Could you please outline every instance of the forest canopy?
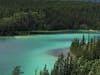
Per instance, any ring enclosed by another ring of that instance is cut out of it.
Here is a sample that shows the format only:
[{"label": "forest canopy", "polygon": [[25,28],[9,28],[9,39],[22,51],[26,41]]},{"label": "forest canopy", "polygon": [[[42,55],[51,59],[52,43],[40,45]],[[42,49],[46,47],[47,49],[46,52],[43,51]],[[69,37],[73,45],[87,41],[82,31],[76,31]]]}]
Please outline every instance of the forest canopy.
[{"label": "forest canopy", "polygon": [[93,29],[91,30],[100,30],[100,3],[98,2],[81,2],[75,1],[47,1],[43,0],[41,1],[23,0],[5,0],[0,0],[0,35],[13,35],[18,34],[15,32],[26,31],[30,31],[47,30],[76,30],[80,29],[87,30]]}]

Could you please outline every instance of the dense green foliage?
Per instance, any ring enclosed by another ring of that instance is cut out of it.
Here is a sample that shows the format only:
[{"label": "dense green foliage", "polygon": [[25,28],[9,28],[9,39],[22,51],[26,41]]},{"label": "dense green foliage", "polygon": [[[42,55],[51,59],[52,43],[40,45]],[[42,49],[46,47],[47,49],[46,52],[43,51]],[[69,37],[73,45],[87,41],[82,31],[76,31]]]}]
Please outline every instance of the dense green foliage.
[{"label": "dense green foliage", "polygon": [[73,30],[80,29],[84,29],[88,30],[91,29],[96,30],[100,30],[100,3],[84,2],[80,2],[62,1],[48,1],[44,0],[40,1],[24,0],[9,0],[0,0],[0,35],[13,35],[20,34],[21,31],[25,33],[22,34],[28,34],[28,33],[24,31],[48,30],[56,30],[71,29],[75,29]]},{"label": "dense green foliage", "polygon": [[70,49],[73,54],[78,57],[82,56],[86,58],[91,60],[92,59],[96,59],[100,58],[100,53],[99,55],[100,51],[100,42],[99,38],[95,39],[94,37],[94,39],[92,38],[90,39],[89,37],[88,42],[87,44],[84,36],[83,34],[83,38],[80,42],[78,39],[76,39],[73,41]]}]

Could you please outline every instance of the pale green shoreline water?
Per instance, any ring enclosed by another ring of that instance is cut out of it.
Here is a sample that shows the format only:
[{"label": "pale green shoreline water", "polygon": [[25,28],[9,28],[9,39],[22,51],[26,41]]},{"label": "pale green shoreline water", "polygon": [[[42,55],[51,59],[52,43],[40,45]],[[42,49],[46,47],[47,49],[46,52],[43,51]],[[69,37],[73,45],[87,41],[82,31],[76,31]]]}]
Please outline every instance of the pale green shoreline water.
[{"label": "pale green shoreline water", "polygon": [[[48,52],[55,50],[57,51],[57,49],[62,48],[69,48],[72,40],[75,38],[81,38],[83,34],[83,33],[70,33],[72,34],[68,33],[63,33],[65,34],[52,34],[48,35],[44,34],[45,35],[40,35],[40,34],[35,36],[33,35],[29,36],[25,37],[27,36],[24,36],[20,37],[22,36],[6,37],[0,37],[0,75],[11,75],[11,72],[14,66],[19,65],[23,66],[21,67],[22,71],[24,71],[24,74],[22,75],[34,75],[34,70],[37,69],[38,71],[38,72],[43,69],[44,65],[47,64],[47,68],[49,69],[49,73],[53,67],[53,65],[55,62],[57,58],[58,57],[48,54]],[[100,34],[94,33],[90,33],[90,35],[91,37],[98,36],[100,37]],[[86,35],[86,39],[88,39],[87,36],[88,38],[88,33],[84,33],[85,37]],[[66,53],[67,55],[67,52]]]}]

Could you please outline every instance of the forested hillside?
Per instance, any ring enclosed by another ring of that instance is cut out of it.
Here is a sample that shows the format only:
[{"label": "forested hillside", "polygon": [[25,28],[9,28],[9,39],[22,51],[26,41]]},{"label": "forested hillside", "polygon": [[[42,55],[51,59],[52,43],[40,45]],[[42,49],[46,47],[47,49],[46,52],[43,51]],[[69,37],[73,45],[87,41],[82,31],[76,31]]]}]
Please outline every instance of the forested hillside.
[{"label": "forested hillside", "polygon": [[89,30],[91,29],[96,30],[100,30],[100,3],[96,2],[81,2],[75,1],[77,2],[69,1],[42,1],[44,0],[40,1],[24,0],[0,0],[0,35],[13,35],[20,34],[17,32],[25,31],[48,30],[63,30],[70,29],[74,30],[81,29]]}]

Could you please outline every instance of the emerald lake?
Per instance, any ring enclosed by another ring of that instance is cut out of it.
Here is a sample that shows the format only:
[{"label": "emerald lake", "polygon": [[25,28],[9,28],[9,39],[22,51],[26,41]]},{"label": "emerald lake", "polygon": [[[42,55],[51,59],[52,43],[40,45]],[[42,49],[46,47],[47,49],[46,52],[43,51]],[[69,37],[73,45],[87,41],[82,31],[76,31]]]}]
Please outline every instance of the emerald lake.
[{"label": "emerald lake", "polygon": [[57,55],[54,54],[59,51],[66,50],[66,55],[68,51],[72,41],[74,38],[78,38],[81,39],[83,34],[85,35],[86,39],[88,39],[88,36],[92,37],[96,37],[96,36],[100,37],[100,32],[96,33],[97,32],[93,33],[84,32],[80,33],[81,32],[75,33],[69,33],[71,32],[67,33],[51,34],[41,34],[30,36],[23,36],[7,37],[0,37],[0,75],[12,75],[12,70],[13,70],[15,66],[19,65],[21,66],[21,70],[25,73],[21,75],[34,75],[34,71],[37,70],[37,72],[38,72],[43,69],[43,68],[46,63],[47,67],[47,69],[48,69],[50,73],[51,69],[52,71],[53,65],[57,59]]}]

